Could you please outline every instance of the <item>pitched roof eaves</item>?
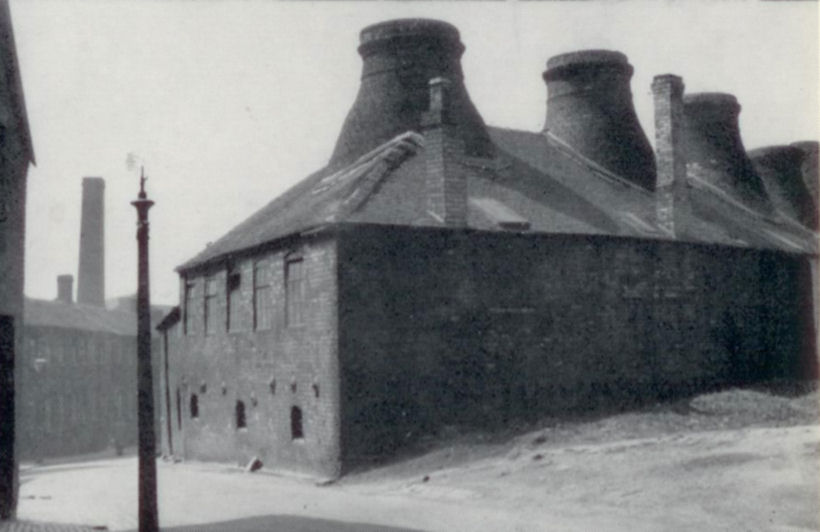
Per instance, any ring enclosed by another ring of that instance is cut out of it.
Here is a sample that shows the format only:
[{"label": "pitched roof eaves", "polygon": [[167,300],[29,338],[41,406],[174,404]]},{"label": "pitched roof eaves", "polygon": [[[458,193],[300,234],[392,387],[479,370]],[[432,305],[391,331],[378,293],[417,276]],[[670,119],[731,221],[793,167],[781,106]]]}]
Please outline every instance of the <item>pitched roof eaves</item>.
[{"label": "pitched roof eaves", "polygon": [[24,303],[24,327],[48,327],[67,330],[77,330],[108,333],[123,336],[136,336],[136,314],[132,313],[75,303],[69,304],[57,301],[35,299],[26,297]]},{"label": "pitched roof eaves", "polygon": [[178,322],[179,322],[181,315],[181,310],[179,306],[174,306],[160,321],[156,326],[155,329],[159,331],[164,331],[168,329]]},{"label": "pitched roof eaves", "polygon": [[3,55],[7,72],[13,72],[14,79],[10,81],[10,92],[15,100],[14,104],[17,111],[15,115],[19,122],[18,126],[22,135],[25,148],[25,153],[29,162],[36,165],[36,161],[30,129],[18,58],[14,35],[9,3],[2,1],[2,26],[3,38],[6,42],[8,53]]},{"label": "pitched roof eaves", "polygon": [[[188,261],[174,269],[179,273],[212,265],[236,255],[251,253],[256,249],[268,246],[274,242],[300,234],[313,233],[344,219],[361,207],[376,190],[384,177],[416,152],[423,143],[423,137],[416,132],[408,131],[397,136],[357,159],[354,163],[335,171],[328,167],[315,172],[299,182],[235,227],[215,242]],[[357,189],[364,183],[362,190]]]},{"label": "pitched roof eaves", "polygon": [[289,232],[257,244],[224,252],[200,261],[196,261],[192,260],[176,267],[174,271],[182,275],[188,272],[204,269],[239,258],[253,255],[263,250],[275,248],[283,242],[291,240],[295,238],[317,236],[333,229],[341,224],[340,222],[332,221],[321,223],[313,224],[302,229]]}]

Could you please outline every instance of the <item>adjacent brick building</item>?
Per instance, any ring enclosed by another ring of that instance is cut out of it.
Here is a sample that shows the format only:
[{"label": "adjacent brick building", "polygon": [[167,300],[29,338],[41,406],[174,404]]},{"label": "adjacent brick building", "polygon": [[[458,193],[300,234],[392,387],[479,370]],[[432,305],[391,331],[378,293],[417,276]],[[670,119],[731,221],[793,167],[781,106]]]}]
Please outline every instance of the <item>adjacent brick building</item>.
[{"label": "adjacent brick building", "polygon": [[1,0],[0,5],[0,521],[13,517],[16,505],[17,477],[15,434],[15,377],[22,339],[26,178],[29,165],[35,163],[17,57],[8,0]]},{"label": "adjacent brick building", "polygon": [[431,20],[397,20],[367,27],[361,32],[362,82],[328,165],[306,178],[180,267],[180,306],[161,323],[164,450],[183,457],[244,463],[256,455],[270,468],[336,477],[357,460],[388,453],[413,437],[448,424],[493,425],[524,418],[661,399],[728,385],[782,378],[813,378],[816,374],[813,300],[817,243],[807,198],[783,193],[774,201],[766,184],[803,178],[771,164],[773,176],[762,180],[740,141],[737,101],[725,94],[684,95],[683,80],[673,75],[657,76],[652,86],[656,107],[656,154],[634,115],[629,82],[633,71],[624,54],[596,49],[550,58],[544,77],[549,92],[544,130],[528,132],[486,126],[467,94],[459,61],[464,48],[453,25]]},{"label": "adjacent brick building", "polygon": [[[83,178],[79,265],[79,283],[76,303],[73,297],[73,275],[58,275],[58,298],[53,301],[26,298],[24,304],[23,342],[20,357],[17,395],[19,455],[25,460],[87,453],[113,447],[121,449],[137,443],[137,349],[136,338],[137,320],[134,296],[117,298],[106,305],[104,283],[104,179],[97,177]],[[156,309],[152,313],[155,317],[162,310]],[[158,341],[153,353],[159,354]]]},{"label": "adjacent brick building", "polygon": [[27,298],[25,302],[24,344],[18,391],[18,439],[21,459],[28,460],[93,452],[112,447],[114,443],[123,447],[136,444],[136,314],[127,312],[108,310],[104,307],[73,302],[70,298],[66,300],[48,301]]}]

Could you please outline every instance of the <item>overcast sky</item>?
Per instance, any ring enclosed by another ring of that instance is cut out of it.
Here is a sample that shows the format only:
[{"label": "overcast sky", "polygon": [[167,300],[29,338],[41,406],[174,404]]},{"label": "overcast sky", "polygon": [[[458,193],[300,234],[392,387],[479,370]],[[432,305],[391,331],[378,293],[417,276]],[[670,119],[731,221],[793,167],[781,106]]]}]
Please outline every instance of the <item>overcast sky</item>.
[{"label": "overcast sky", "polygon": [[361,63],[356,51],[359,30],[368,24],[393,18],[414,16],[444,19],[458,26],[466,51],[463,58],[466,87],[487,124],[530,130],[540,130],[545,116],[546,89],[541,77],[547,57],[576,49],[607,48],[625,52],[636,71],[631,84],[637,112],[649,139],[654,140],[650,86],[653,75],[670,72],[683,76],[687,92],[718,91],[735,94],[742,106],[741,132],[747,148],[818,138],[818,2],[810,2],[434,2],[386,3],[232,1],[136,1],[11,0],[11,6],[37,165],[29,171],[26,260],[26,295],[54,299],[57,274],[77,274],[82,176],[103,176],[106,180],[106,289],[108,297],[136,292],[135,211],[129,203],[138,191],[138,171],[127,168],[128,154],[134,154],[146,166],[148,195],[157,202],[151,213],[151,274],[153,302],[175,304],[178,298],[176,267],[304,176],[325,164],[358,88]]}]

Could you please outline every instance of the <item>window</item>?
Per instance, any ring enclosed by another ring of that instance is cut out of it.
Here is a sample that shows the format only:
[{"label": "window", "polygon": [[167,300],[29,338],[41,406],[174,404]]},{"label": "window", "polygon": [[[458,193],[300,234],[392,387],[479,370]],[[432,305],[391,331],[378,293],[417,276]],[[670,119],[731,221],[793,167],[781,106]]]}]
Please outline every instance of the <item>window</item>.
[{"label": "window", "polygon": [[286,261],[285,273],[286,293],[286,326],[297,326],[303,324],[304,316],[305,289],[304,270],[304,263],[302,258],[294,258]]},{"label": "window", "polygon": [[291,410],[291,433],[292,439],[300,439],[304,437],[303,427],[302,412],[300,408],[294,405]]},{"label": "window", "polygon": [[52,407],[51,402],[47,399],[44,403],[44,426],[46,431],[49,432],[53,429],[53,422]]},{"label": "window", "polygon": [[205,281],[205,288],[203,312],[204,312],[204,334],[206,335],[213,334],[216,330],[216,302],[217,286],[216,279],[212,278],[207,278]]},{"label": "window", "polygon": [[270,270],[265,261],[259,261],[254,264],[253,271],[253,324],[254,330],[266,330],[271,328],[272,322],[272,292],[270,278]]},{"label": "window", "polygon": [[177,387],[176,392],[176,402],[177,412],[178,430],[182,430],[182,426],[181,403],[181,394],[179,389]]},{"label": "window", "polygon": [[190,418],[195,419],[199,417],[198,398],[197,394],[192,394],[190,398]]},{"label": "window", "polygon": [[239,429],[246,428],[246,424],[245,405],[243,401],[240,400],[236,402],[235,411],[235,420],[236,428]]},{"label": "window", "polygon": [[194,283],[185,281],[184,290],[183,322],[183,333],[187,335],[191,332],[191,313],[193,301]]},{"label": "window", "polygon": [[240,304],[239,306],[241,277],[239,272],[233,272],[228,274],[226,284],[226,303],[227,307],[226,318],[227,319],[226,328],[228,331],[237,330],[240,323],[239,316]]}]

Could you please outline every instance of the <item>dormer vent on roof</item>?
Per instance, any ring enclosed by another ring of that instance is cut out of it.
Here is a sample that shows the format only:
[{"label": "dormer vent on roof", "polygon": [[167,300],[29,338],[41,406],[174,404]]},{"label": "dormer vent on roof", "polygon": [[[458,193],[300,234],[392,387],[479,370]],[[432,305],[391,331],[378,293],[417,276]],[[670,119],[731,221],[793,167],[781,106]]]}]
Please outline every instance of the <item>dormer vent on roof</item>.
[{"label": "dormer vent on roof", "polygon": [[818,223],[816,207],[810,193],[803,180],[801,168],[805,155],[803,151],[793,146],[771,146],[750,151],[749,155],[758,174],[762,179],[768,195],[775,207],[784,214],[812,229],[817,229]]},{"label": "dormer vent on roof", "polygon": [[460,59],[465,49],[456,28],[445,22],[426,19],[399,19],[380,23],[366,27],[361,31],[358,51],[363,60],[361,83],[357,97],[344,123],[329,164],[334,167],[350,163],[363,154],[403,132],[420,129],[423,115],[429,108],[429,79],[446,78],[451,82],[449,110],[455,133],[463,140],[466,154],[480,157],[492,155],[492,146],[483,121],[470,99],[464,85]]},{"label": "dormer vent on roof", "polygon": [[724,192],[759,210],[770,211],[771,206],[762,181],[755,171],[743,145],[739,131],[738,118],[741,107],[733,95],[722,93],[697,93],[684,96],[684,117],[683,140],[687,164],[688,173],[715,186]]},{"label": "dormer vent on roof", "polygon": [[655,189],[655,163],[652,149],[635,113],[630,85],[633,69],[624,54],[605,50],[585,50],[555,56],[549,59],[543,76],[548,88],[547,112],[544,130],[608,170],[648,190]]}]

